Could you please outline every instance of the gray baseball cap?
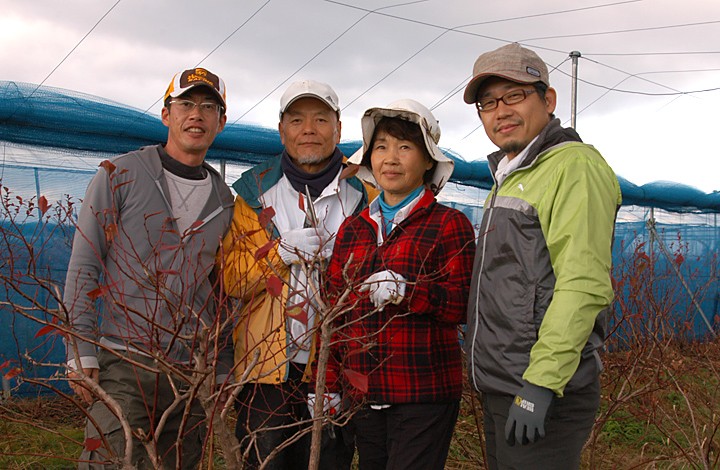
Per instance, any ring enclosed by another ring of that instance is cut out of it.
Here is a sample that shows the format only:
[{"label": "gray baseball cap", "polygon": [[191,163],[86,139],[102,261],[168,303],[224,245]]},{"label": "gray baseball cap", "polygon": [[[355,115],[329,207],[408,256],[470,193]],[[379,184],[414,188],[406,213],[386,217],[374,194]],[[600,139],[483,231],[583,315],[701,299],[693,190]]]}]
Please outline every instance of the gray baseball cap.
[{"label": "gray baseball cap", "polygon": [[466,87],[464,94],[464,101],[469,104],[475,103],[480,86],[487,78],[495,76],[523,84],[541,82],[549,87],[549,74],[545,62],[533,51],[523,47],[516,43],[511,43],[492,51],[481,54],[475,62],[473,69],[473,77]]}]

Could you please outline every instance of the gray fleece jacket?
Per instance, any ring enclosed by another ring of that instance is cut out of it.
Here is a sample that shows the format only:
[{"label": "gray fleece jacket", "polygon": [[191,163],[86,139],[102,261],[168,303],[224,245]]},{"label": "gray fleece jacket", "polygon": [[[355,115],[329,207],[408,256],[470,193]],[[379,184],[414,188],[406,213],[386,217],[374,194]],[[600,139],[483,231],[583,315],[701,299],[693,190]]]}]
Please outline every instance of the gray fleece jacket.
[{"label": "gray fleece jacket", "polygon": [[[156,145],[145,147],[104,162],[88,186],[79,216],[65,285],[64,300],[73,330],[84,339],[76,343],[84,367],[95,361],[97,342],[119,349],[135,350],[148,354],[161,354],[173,361],[188,363],[197,348],[202,325],[211,327],[216,319],[215,263],[217,251],[233,215],[233,197],[219,174],[208,163],[203,164],[211,176],[212,184],[211,194],[197,221],[182,235],[172,214],[166,179]],[[219,352],[217,370],[218,375],[226,374],[232,366],[232,346],[229,328],[221,333],[216,347]],[[68,342],[68,361],[76,358],[73,342]]]}]

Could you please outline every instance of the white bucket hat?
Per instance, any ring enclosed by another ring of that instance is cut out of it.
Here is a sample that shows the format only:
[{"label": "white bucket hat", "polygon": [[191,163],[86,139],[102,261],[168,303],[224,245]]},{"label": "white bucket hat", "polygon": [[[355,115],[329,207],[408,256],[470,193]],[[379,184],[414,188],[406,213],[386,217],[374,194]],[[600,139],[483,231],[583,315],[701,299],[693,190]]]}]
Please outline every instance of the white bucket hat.
[{"label": "white bucket hat", "polygon": [[430,184],[432,191],[437,195],[447,182],[452,174],[454,167],[454,162],[443,154],[437,144],[441,134],[440,128],[437,121],[429,109],[413,99],[403,99],[394,102],[383,108],[371,108],[366,111],[361,120],[363,139],[363,146],[350,157],[348,162],[359,166],[357,177],[377,187],[377,184],[370,169],[362,164],[363,157],[368,150],[377,124],[383,117],[390,117],[403,119],[418,124],[422,132],[426,148],[433,160],[437,162]]}]

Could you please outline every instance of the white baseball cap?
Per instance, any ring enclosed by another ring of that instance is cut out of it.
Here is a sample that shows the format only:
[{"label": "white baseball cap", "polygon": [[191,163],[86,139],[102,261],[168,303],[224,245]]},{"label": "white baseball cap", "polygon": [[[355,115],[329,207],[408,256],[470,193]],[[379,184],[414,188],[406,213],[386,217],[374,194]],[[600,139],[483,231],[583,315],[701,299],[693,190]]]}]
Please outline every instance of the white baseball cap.
[{"label": "white baseball cap", "polygon": [[441,134],[439,124],[430,110],[420,103],[411,99],[401,99],[390,104],[386,107],[371,108],[364,112],[361,122],[363,137],[363,146],[348,159],[349,163],[359,165],[357,177],[377,187],[376,182],[369,167],[362,164],[363,156],[368,152],[377,123],[384,117],[392,117],[406,120],[418,124],[423,135],[426,148],[432,159],[437,162],[430,184],[430,188],[436,195],[448,181],[454,170],[454,161],[446,156],[437,145]]},{"label": "white baseball cap", "polygon": [[280,102],[280,110],[279,115],[282,120],[282,115],[294,101],[304,97],[312,97],[318,99],[324,103],[339,115],[340,110],[338,97],[334,90],[327,84],[311,80],[301,80],[293,83],[289,86],[282,96]]}]

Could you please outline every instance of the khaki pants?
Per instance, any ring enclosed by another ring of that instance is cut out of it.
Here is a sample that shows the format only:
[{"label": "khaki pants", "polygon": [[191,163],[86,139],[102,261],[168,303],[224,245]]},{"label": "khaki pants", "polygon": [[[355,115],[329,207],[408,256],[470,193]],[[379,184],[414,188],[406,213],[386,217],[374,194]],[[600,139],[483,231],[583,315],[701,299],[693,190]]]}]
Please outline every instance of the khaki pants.
[{"label": "khaki pants", "polygon": [[[186,402],[175,408],[164,425],[162,432],[156,436],[155,429],[165,411],[169,408],[175,397],[167,376],[163,374],[157,374],[135,366],[111,353],[101,350],[98,355],[99,367],[99,385],[118,402],[132,430],[141,429],[154,438],[153,446],[164,469],[176,469],[178,442],[181,446],[181,469],[196,469],[201,459],[206,430],[204,413],[197,399],[192,402],[186,422],[182,423]],[[88,419],[85,430],[85,448],[80,457],[79,469],[120,469],[119,460],[124,454],[125,446],[124,433],[120,422],[103,402],[97,401],[90,407],[89,414],[96,423],[97,427]],[[132,444],[132,464],[139,469],[154,469],[144,445],[135,437]],[[132,355],[133,360],[152,366],[153,360],[144,356]],[[102,447],[92,450],[87,449],[102,444],[101,434],[105,437],[112,449]],[[185,384],[176,380],[176,387],[183,389]],[[181,425],[183,433],[179,437]]]}]

